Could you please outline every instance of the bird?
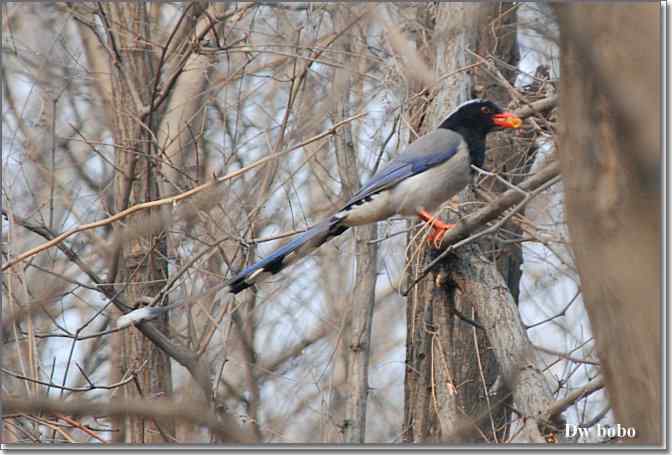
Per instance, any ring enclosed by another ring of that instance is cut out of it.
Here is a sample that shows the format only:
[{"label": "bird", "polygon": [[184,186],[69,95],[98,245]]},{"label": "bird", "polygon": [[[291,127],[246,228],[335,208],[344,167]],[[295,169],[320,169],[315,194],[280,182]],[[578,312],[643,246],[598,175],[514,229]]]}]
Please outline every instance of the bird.
[{"label": "bird", "polygon": [[[441,205],[468,185],[472,176],[471,164],[482,168],[485,158],[487,133],[497,129],[516,129],[522,125],[522,120],[512,113],[506,112],[493,101],[477,98],[462,103],[440,123],[437,129],[417,139],[395,158],[382,167],[342,206],[330,216],[297,236],[262,259],[243,269],[230,281],[221,286],[233,294],[237,294],[259,282],[266,276],[276,274],[309,255],[331,239],[354,227],[384,220],[395,215],[407,217],[418,217],[430,226],[432,231],[427,239],[435,245],[439,244],[445,234],[453,225],[445,223],[432,214]],[[133,310],[118,318],[116,325],[121,328],[157,317],[183,303],[179,302],[168,306],[156,307],[148,306]]]},{"label": "bird", "polygon": [[229,291],[236,295],[267,276],[276,274],[310,254],[331,239],[354,227],[384,220],[393,216],[418,217],[433,229],[427,240],[438,245],[448,229],[454,226],[443,222],[431,213],[468,185],[471,180],[472,164],[481,168],[485,159],[486,146],[485,142],[487,133],[500,128],[519,128],[523,121],[512,113],[506,112],[493,101],[477,98],[462,103],[433,131],[420,137],[409,145],[407,149],[385,165],[377,172],[334,214],[300,234],[262,259],[242,270],[228,284]]}]

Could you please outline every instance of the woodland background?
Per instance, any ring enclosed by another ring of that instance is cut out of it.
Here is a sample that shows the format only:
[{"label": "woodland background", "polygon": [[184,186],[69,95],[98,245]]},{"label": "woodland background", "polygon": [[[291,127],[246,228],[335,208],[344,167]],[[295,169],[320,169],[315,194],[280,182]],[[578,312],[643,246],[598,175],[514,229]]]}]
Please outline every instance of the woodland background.
[{"label": "woodland background", "polygon": [[[634,427],[640,444],[661,444],[661,176],[660,4],[410,3],[195,2],[133,3],[2,3],[2,363],[2,441],[6,443],[507,443],[619,443],[622,439],[596,435],[595,424]],[[235,298],[221,290],[237,271],[336,209],[380,166],[420,135],[432,130],[456,105],[474,96],[491,98],[525,119],[522,130],[491,135],[485,170],[475,171],[474,183],[445,207],[440,216],[460,223],[443,241],[443,254],[426,246],[426,231],[413,220],[394,219],[340,236],[303,262]],[[178,304],[164,319],[118,330],[114,321],[134,307]],[[586,436],[566,437],[565,423],[590,429]]]}]

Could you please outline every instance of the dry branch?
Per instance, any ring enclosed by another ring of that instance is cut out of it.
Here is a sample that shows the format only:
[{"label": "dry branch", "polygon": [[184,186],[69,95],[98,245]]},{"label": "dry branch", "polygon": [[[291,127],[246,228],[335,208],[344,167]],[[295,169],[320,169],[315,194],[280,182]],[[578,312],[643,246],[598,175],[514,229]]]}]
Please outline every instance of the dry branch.
[{"label": "dry branch", "polygon": [[3,415],[20,413],[37,414],[65,415],[75,417],[81,416],[110,417],[134,416],[144,418],[161,420],[168,419],[179,419],[209,428],[214,433],[221,437],[222,441],[244,443],[253,442],[249,435],[238,429],[238,424],[229,417],[219,417],[215,415],[205,407],[192,403],[183,403],[164,400],[135,400],[128,402],[115,401],[103,402],[84,400],[61,401],[57,400],[40,399],[2,398]]},{"label": "dry branch", "polygon": [[80,232],[101,227],[123,219],[139,211],[170,204],[174,205],[203,191],[214,187],[219,184],[237,177],[251,170],[323,138],[334,134],[338,128],[367,114],[363,112],[336,123],[330,129],[286,150],[278,152],[263,158],[243,168],[220,177],[179,194],[153,201],[137,204],[110,217],[73,228],[59,235],[53,239],[29,250],[19,255],[2,266],[0,270],[4,271],[19,263],[56,245],[70,237]]},{"label": "dry branch", "polygon": [[604,387],[604,383],[601,377],[592,380],[584,386],[577,389],[570,393],[565,397],[553,403],[551,407],[545,412],[545,418],[549,420],[559,415],[579,400],[587,397],[600,390]]}]

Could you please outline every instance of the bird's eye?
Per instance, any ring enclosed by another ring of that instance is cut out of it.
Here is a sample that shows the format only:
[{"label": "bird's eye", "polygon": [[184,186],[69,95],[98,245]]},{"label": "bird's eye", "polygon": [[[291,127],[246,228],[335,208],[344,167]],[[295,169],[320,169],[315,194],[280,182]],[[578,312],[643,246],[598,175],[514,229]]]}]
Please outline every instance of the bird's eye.
[{"label": "bird's eye", "polygon": [[485,114],[492,114],[493,112],[492,108],[488,107],[489,106],[485,106],[481,108],[481,112]]}]

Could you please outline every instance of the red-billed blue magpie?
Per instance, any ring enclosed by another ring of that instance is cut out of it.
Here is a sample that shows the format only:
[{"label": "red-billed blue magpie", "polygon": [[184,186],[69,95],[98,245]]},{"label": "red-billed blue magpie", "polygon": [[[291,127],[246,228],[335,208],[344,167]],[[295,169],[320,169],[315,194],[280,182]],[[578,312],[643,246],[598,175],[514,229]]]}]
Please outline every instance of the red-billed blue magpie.
[{"label": "red-billed blue magpie", "polygon": [[485,139],[487,134],[497,127],[506,128],[518,128],[522,122],[520,118],[503,110],[490,100],[474,99],[462,104],[441,123],[438,129],[417,139],[402,153],[383,167],[336,213],[298,236],[263,259],[241,271],[229,284],[230,292],[237,293],[249,287],[265,275],[275,274],[311,253],[332,238],[341,234],[351,227],[381,221],[394,215],[415,216],[431,224],[433,231],[428,239],[438,242],[452,225],[444,223],[431,215],[438,207],[467,186],[471,178],[471,164],[482,167],[485,157]]},{"label": "red-billed blue magpie", "polygon": [[[436,219],[431,213],[468,185],[471,179],[471,165],[482,167],[485,158],[486,134],[497,128],[519,128],[523,121],[513,114],[504,111],[496,104],[488,100],[474,99],[460,105],[432,132],[417,139],[402,153],[383,167],[342,207],[331,216],[302,233],[266,257],[247,267],[228,283],[228,291],[236,294],[256,283],[265,276],[275,274],[308,255],[332,238],[341,234],[351,227],[380,221],[396,215],[420,218],[432,227],[430,241],[439,242],[447,230],[453,226]],[[131,312],[118,319],[117,326],[121,327],[156,317],[170,307],[150,308],[145,307]]]}]

